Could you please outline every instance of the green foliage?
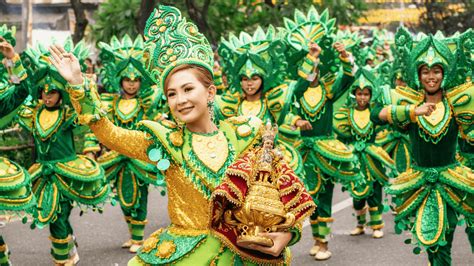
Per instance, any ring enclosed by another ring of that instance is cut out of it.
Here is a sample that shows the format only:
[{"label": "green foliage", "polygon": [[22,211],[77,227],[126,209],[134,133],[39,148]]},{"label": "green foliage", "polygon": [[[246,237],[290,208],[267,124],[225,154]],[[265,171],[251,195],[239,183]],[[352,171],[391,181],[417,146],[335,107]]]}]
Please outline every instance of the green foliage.
[{"label": "green foliage", "polygon": [[109,0],[99,6],[99,9],[95,12],[94,17],[95,23],[92,25],[91,38],[99,43],[99,41],[108,42],[114,34],[120,37],[126,34],[131,36],[135,36],[138,34],[138,30],[136,22],[138,20],[138,16],[141,0]]},{"label": "green foliage", "polygon": [[[189,8],[196,7],[200,9],[204,6],[206,2],[209,2],[208,10],[202,10],[206,14],[201,14],[201,18],[205,19],[209,29],[200,29],[213,44],[217,44],[221,37],[227,37],[230,32],[238,33],[241,31],[253,32],[259,26],[266,28],[271,24],[275,26],[283,26],[283,17],[293,17],[295,8],[306,12],[313,3],[311,0],[301,1],[294,0],[290,1],[276,1],[272,4],[268,2],[257,4],[253,1],[229,0],[176,0],[174,1],[158,1],[158,3],[176,6],[182,11],[183,15],[190,19]],[[141,0],[110,0],[100,5],[95,14],[96,23],[92,27],[92,36],[94,40],[108,42],[113,35],[120,37],[126,34],[134,37],[138,32],[137,22],[140,5]],[[362,16],[366,6],[363,0],[337,0],[335,1],[321,1],[321,4],[315,4],[318,10],[323,10],[328,7],[330,16],[336,18],[337,23],[348,24],[356,21]],[[199,27],[200,23],[194,21]]]}]

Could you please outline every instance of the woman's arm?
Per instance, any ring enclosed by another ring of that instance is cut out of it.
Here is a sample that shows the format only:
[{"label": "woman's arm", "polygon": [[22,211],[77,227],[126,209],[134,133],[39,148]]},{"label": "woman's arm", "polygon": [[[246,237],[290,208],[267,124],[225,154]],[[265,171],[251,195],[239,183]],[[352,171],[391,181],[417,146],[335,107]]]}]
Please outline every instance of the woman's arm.
[{"label": "woman's arm", "polygon": [[51,61],[61,75],[68,83],[66,89],[70,96],[71,102],[78,115],[78,120],[80,124],[88,125],[94,133],[99,141],[107,147],[127,156],[152,163],[148,160],[147,151],[149,147],[154,142],[147,137],[145,132],[134,130],[129,130],[116,126],[105,117],[106,112],[103,108],[94,82],[89,80],[82,75],[79,63],[76,57],[71,53],[66,52],[61,46],[50,46],[51,57]]},{"label": "woman's arm", "polygon": [[114,125],[108,118],[104,117],[99,120],[90,124],[89,126],[94,133],[98,140],[108,148],[116,151],[126,156],[148,162],[149,163],[154,163],[148,159],[147,153],[148,147],[153,144],[152,140],[146,136],[146,133],[142,131],[125,129]]}]

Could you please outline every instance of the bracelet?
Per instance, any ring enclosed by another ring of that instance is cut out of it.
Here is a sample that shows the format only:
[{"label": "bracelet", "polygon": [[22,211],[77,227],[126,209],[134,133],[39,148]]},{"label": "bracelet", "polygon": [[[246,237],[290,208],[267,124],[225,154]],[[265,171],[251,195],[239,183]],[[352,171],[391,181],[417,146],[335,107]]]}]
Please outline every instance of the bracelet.
[{"label": "bracelet", "polygon": [[388,105],[387,110],[387,121],[391,124],[393,124],[392,111],[393,107],[392,105]]},{"label": "bracelet", "polygon": [[416,122],[416,118],[417,120],[415,113],[416,105],[410,105],[409,115],[411,123],[412,122]]}]

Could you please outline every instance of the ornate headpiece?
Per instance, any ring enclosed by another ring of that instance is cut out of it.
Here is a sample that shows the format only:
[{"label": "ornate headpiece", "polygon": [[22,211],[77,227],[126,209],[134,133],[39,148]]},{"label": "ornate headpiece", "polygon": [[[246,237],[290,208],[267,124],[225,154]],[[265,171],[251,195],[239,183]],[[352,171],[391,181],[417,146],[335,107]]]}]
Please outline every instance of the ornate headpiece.
[{"label": "ornate headpiece", "polygon": [[144,47],[143,38],[140,34],[133,42],[129,35],[125,35],[121,42],[115,35],[111,39],[110,44],[102,42],[98,44],[101,49],[99,56],[102,61],[104,66],[105,76],[104,84],[107,91],[112,92],[119,92],[121,87],[121,80],[126,77],[132,80],[140,78],[141,80],[141,85],[139,93],[142,94],[149,90],[154,83],[144,66]]},{"label": "ornate headpiece", "polygon": [[391,64],[387,61],[382,63],[375,67],[365,66],[359,68],[355,75],[355,79],[351,86],[349,90],[350,92],[349,98],[347,100],[346,105],[350,105],[353,101],[354,95],[356,89],[361,89],[368,88],[371,92],[371,98],[370,102],[374,104],[381,94],[383,89],[382,87],[390,84],[391,72]]},{"label": "ornate headpiece", "polygon": [[446,38],[440,33],[433,35],[428,35],[420,34],[414,39],[406,28],[400,27],[395,36],[395,41],[397,49],[397,53],[401,55],[402,59],[401,65],[404,78],[410,87],[417,88],[421,88],[418,73],[419,68],[423,65],[430,67],[436,65],[440,65],[443,69],[444,73],[441,88],[447,89],[464,83],[471,73],[472,67],[472,60],[469,49],[474,41],[474,33],[471,29],[461,34],[457,34],[450,37]]},{"label": "ornate headpiece", "polygon": [[307,16],[299,10],[295,10],[294,20],[284,18],[284,22],[286,31],[285,40],[289,46],[286,54],[288,62],[290,75],[293,79],[297,77],[297,73],[300,62],[308,52],[308,49],[310,42],[316,43],[321,47],[320,62],[318,66],[321,76],[323,76],[329,72],[334,73],[338,72],[340,61],[336,51],[332,46],[334,41],[332,36],[335,30],[335,19],[329,19],[329,14],[327,10],[324,10],[320,15],[314,6],[309,9]]},{"label": "ornate headpiece", "polygon": [[254,75],[260,76],[263,80],[263,92],[280,84],[284,81],[284,74],[287,67],[286,60],[284,53],[284,48],[280,37],[273,26],[269,26],[266,33],[261,27],[258,27],[253,36],[245,32],[241,32],[238,37],[231,33],[228,40],[223,38],[218,50],[220,56],[221,56],[224,69],[227,75],[232,90],[241,89],[240,82],[243,76],[250,78]]},{"label": "ornate headpiece", "polygon": [[[67,82],[58,72],[58,71],[50,61],[50,52],[39,42],[36,47],[32,48],[33,47],[28,48],[22,55],[22,60],[29,77],[31,78],[32,84],[34,89],[31,90],[32,96],[37,100],[40,89],[43,89],[48,91],[55,90],[59,90],[61,93],[64,101],[68,99],[68,93],[63,93]],[[63,46],[65,51],[72,53],[78,59],[83,71],[85,71],[86,67],[83,61],[89,56],[89,49],[82,40],[75,46],[70,36],[68,37]]]},{"label": "ornate headpiece", "polygon": [[352,54],[356,54],[354,53],[359,50],[359,46],[363,38],[364,37],[357,32],[351,32],[348,30],[338,30],[336,34],[333,37],[335,41],[344,44],[346,50],[352,53]]},{"label": "ornate headpiece", "polygon": [[164,83],[169,73],[176,67],[180,65],[187,64],[202,66],[212,74],[213,72],[213,51],[208,41],[203,34],[199,32],[196,26],[182,17],[181,12],[175,7],[160,5],[158,9],[155,9],[151,16],[148,18],[145,29],[145,52],[146,66],[152,76],[160,83],[164,90]]}]

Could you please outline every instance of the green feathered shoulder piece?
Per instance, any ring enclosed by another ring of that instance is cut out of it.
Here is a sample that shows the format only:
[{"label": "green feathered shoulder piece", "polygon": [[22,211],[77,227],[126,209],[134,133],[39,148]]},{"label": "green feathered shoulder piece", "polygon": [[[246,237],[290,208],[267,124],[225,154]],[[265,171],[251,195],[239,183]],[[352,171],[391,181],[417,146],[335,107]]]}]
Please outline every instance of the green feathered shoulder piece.
[{"label": "green feathered shoulder piece", "polygon": [[[65,91],[65,89],[67,82],[59,73],[49,59],[50,53],[47,48],[40,43],[38,43],[35,47],[31,47],[25,50],[21,55],[22,63],[27,71],[30,82],[33,87],[30,90],[34,99],[38,99],[39,97],[40,90],[44,89],[48,91],[55,90],[59,90],[62,96],[63,103],[69,103],[69,95]],[[89,49],[83,41],[81,41],[75,45],[74,44],[71,37],[68,37],[63,45],[65,51],[73,54],[78,59],[83,72],[86,68],[84,61],[89,55]]]},{"label": "green feathered shoulder piece", "polygon": [[227,40],[223,38],[219,47],[218,52],[222,60],[223,67],[229,82],[231,91],[237,91],[241,92],[241,87],[240,83],[242,77],[250,78],[255,75],[260,76],[263,81],[263,93],[281,84],[284,80],[287,67],[287,64],[284,52],[285,48],[279,34],[271,24],[266,32],[259,26],[253,35],[242,31],[238,37],[231,33]]},{"label": "green feathered shoulder piece", "polygon": [[153,93],[152,88],[151,88],[155,83],[144,66],[145,61],[144,54],[144,43],[143,38],[140,34],[133,40],[129,35],[125,35],[120,41],[116,36],[112,36],[110,43],[99,42],[99,47],[101,50],[99,56],[104,66],[104,84],[107,91],[111,93],[117,93],[121,91],[121,82],[123,78],[128,78],[131,80],[141,79],[141,84],[139,94],[140,97]]},{"label": "green feathered shoulder piece", "polygon": [[308,47],[311,42],[316,43],[320,46],[322,50],[319,56],[320,62],[318,66],[321,77],[329,73],[338,73],[340,65],[340,60],[337,53],[333,47],[334,40],[335,24],[336,20],[334,18],[330,19],[328,10],[324,10],[320,15],[314,6],[312,6],[306,14],[299,10],[295,10],[294,19],[284,18],[285,32],[284,40],[288,48],[286,51],[288,66],[289,79],[296,79],[298,76],[298,68],[301,64],[301,60],[308,54]]},{"label": "green feathered shoulder piece", "polygon": [[470,55],[470,47],[474,41],[474,36],[472,28],[463,33],[458,33],[450,37],[446,37],[440,32],[433,35],[418,34],[415,38],[410,34],[406,28],[402,27],[397,30],[395,37],[396,52],[401,58],[400,66],[402,70],[403,79],[407,82],[408,86],[412,88],[420,89],[421,85],[419,81],[418,72],[420,66],[425,65],[429,67],[436,65],[440,65],[443,69],[444,75],[441,88],[447,90],[466,82],[468,78],[472,75],[472,59]]}]

